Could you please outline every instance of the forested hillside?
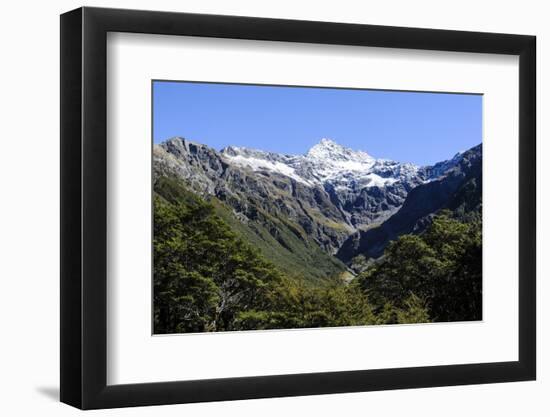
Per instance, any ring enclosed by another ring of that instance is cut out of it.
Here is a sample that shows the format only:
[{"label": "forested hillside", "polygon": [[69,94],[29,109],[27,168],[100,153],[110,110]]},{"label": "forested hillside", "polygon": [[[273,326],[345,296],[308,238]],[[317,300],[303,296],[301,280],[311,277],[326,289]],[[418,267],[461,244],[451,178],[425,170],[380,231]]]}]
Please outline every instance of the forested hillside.
[{"label": "forested hillside", "polygon": [[425,322],[430,320],[424,301],[411,293],[398,303],[389,299],[380,304],[371,303],[361,280],[347,284],[336,276],[313,285],[295,276],[291,277],[278,270],[261,255],[260,251],[250,246],[217,215],[215,206],[189,192],[174,179],[157,188],[154,197],[154,330],[156,334],[171,333],[284,328],[296,328]]}]

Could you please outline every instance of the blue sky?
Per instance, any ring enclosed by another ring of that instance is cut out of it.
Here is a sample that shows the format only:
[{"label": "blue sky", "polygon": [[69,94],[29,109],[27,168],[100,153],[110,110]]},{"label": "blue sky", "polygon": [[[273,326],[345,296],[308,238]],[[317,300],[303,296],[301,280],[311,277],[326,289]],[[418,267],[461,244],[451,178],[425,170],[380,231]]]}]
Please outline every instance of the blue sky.
[{"label": "blue sky", "polygon": [[289,154],[303,154],[322,138],[330,138],[344,146],[365,151],[375,157],[424,165],[447,159],[456,153],[482,143],[482,95],[449,94],[316,88],[154,81],[153,86],[153,137],[156,144],[177,135],[219,149],[229,145],[242,146]]}]

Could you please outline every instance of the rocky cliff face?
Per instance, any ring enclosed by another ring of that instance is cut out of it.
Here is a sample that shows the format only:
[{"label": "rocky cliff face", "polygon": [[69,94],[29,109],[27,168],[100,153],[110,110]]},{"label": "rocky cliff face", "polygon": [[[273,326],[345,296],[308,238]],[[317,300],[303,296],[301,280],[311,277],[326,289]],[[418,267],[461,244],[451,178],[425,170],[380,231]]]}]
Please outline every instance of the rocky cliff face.
[{"label": "rocky cliff face", "polygon": [[[154,147],[154,176],[174,176],[180,179],[193,191],[204,197],[213,196],[231,208],[235,217],[242,223],[262,224],[282,247],[289,247],[288,233],[281,233],[281,224],[295,237],[307,244],[311,239],[327,253],[348,261],[357,250],[364,250],[375,246],[383,249],[388,238],[401,231],[410,229],[409,224],[396,226],[395,216],[419,219],[444,205],[463,181],[466,169],[464,160],[471,160],[458,153],[453,159],[428,167],[419,167],[412,164],[374,158],[365,152],[348,149],[325,138],[303,155],[286,155],[239,147],[227,147],[220,151],[180,138],[174,138]],[[383,239],[372,244],[370,230],[391,220],[391,226],[384,226]],[[381,254],[379,249],[369,251],[373,256]],[[427,207],[411,209],[419,204]]]},{"label": "rocky cliff face", "polygon": [[[472,212],[481,212],[482,196],[482,146],[478,145],[448,161],[429,167],[427,171],[436,171],[436,178],[411,190],[400,209],[392,216],[378,227],[365,231],[360,231],[349,237],[340,248],[336,256],[347,264],[356,256],[360,254],[367,258],[377,258],[382,255],[384,250],[388,243],[403,234],[422,232],[430,222],[430,217],[439,211],[445,209],[451,210],[459,217]],[[443,172],[442,165],[446,168]]]},{"label": "rocky cliff face", "polygon": [[244,148],[229,147],[218,152],[211,148],[179,138],[174,138],[154,147],[154,168],[157,175],[175,175],[184,179],[194,191],[204,195],[213,195],[230,205],[239,217],[249,220],[255,220],[258,209],[275,216],[283,217],[298,225],[308,235],[314,238],[323,249],[334,254],[350,234],[381,222],[398,210],[410,190],[426,181],[427,171],[414,165],[374,158],[366,153],[345,148],[326,138],[303,155],[285,155]]},{"label": "rocky cliff face", "polygon": [[374,223],[383,221],[399,208],[410,190],[425,181],[427,172],[417,166],[383,159],[376,159],[365,152],[350,150],[328,139],[323,139],[304,155],[283,155],[242,148],[228,147],[220,152],[230,163],[244,167],[260,173],[277,173],[288,177],[300,184],[310,188],[319,190],[341,214],[346,225],[353,229],[363,229]]},{"label": "rocky cliff face", "polygon": [[[232,208],[235,215],[244,222],[269,222],[272,217],[294,225],[295,233],[312,238],[327,252],[334,253],[347,237],[355,230],[346,219],[344,214],[332,202],[322,186],[315,184],[307,184],[283,172],[258,169],[238,163],[226,154],[232,151],[217,152],[206,146],[193,143],[182,139],[176,138],[154,147],[154,167],[155,175],[175,175],[184,180],[192,190],[204,196],[213,195]],[[277,234],[277,230],[273,227],[273,234]]]}]

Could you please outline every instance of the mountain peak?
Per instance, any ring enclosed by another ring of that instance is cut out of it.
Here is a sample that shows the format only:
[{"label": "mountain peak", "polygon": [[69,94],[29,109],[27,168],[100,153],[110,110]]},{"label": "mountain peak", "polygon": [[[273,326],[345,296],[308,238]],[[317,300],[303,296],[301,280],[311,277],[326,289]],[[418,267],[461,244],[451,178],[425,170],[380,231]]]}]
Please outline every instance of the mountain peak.
[{"label": "mountain peak", "polygon": [[345,149],[345,147],[339,144],[335,141],[333,139],[327,138],[322,138],[318,143],[313,146],[310,150],[316,148],[340,149]]},{"label": "mountain peak", "polygon": [[240,151],[239,147],[233,146],[232,144],[221,149],[220,152],[222,155],[231,156],[236,156],[238,155]]},{"label": "mountain peak", "polygon": [[327,160],[342,160],[365,161],[371,161],[373,158],[365,152],[361,151],[356,151],[341,145],[329,138],[322,138],[317,144],[310,148],[306,155],[308,158]]},{"label": "mountain peak", "polygon": [[198,142],[195,142],[180,136],[174,136],[160,143],[160,145],[165,147],[169,146],[176,147],[187,147],[191,144],[200,147],[207,147],[207,145],[202,144]]},{"label": "mountain peak", "polygon": [[322,138],[319,143],[320,145],[329,146],[342,146],[338,144],[333,140],[329,138]]}]

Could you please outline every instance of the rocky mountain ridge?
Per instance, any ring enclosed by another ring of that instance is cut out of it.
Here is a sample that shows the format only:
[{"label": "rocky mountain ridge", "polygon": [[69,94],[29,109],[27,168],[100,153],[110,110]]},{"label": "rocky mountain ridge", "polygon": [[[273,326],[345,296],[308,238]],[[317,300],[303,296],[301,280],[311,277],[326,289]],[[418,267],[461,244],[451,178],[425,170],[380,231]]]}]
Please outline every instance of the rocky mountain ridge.
[{"label": "rocky mountain ridge", "polygon": [[[482,194],[482,146],[479,145],[454,157],[453,160],[437,164],[429,169],[435,171],[438,177],[411,190],[399,211],[384,222],[378,227],[363,231],[359,231],[350,236],[338,250],[337,257],[348,264],[359,254],[367,258],[377,258],[381,256],[388,243],[403,234],[422,232],[430,222],[431,216],[440,211],[446,209],[454,213],[455,217],[465,218],[474,213],[481,214]],[[440,174],[445,166],[444,176]]]},{"label": "rocky mountain ridge", "polygon": [[[458,154],[453,158],[428,167],[375,158],[365,152],[346,148],[329,139],[323,139],[303,155],[287,155],[246,148],[230,146],[218,151],[207,146],[181,138],[173,138],[153,147],[154,177],[173,176],[182,180],[189,189],[202,196],[216,198],[231,209],[235,218],[248,227],[255,227],[259,225],[273,237],[284,252],[297,245],[289,240],[298,240],[308,249],[312,244],[317,245],[329,255],[342,254],[341,247],[361,247],[357,244],[350,245],[350,239],[356,239],[364,233],[383,224],[399,212],[412,190],[446,178],[462,161],[462,154]],[[348,251],[341,259],[348,261],[352,252]]]}]

